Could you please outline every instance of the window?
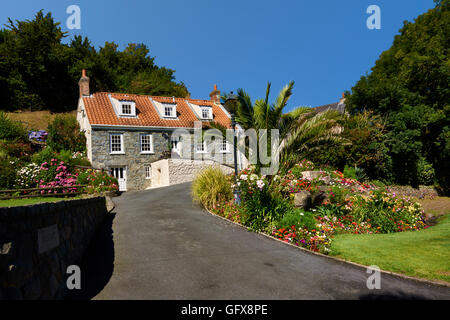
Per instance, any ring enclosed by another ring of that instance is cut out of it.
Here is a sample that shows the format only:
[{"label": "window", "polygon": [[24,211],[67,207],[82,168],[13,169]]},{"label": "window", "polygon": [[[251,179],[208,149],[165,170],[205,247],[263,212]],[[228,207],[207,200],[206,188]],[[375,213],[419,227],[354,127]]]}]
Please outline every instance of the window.
[{"label": "window", "polygon": [[121,116],[125,116],[132,117],[136,116],[135,102],[131,101],[121,101],[120,104],[119,109],[119,115]]},{"label": "window", "polygon": [[206,146],[205,142],[201,143],[202,142],[196,144],[196,149],[197,153],[206,153]]},{"label": "window", "polygon": [[124,153],[123,142],[123,134],[111,134],[110,137],[110,152],[113,153]]},{"label": "window", "polygon": [[153,153],[153,142],[152,135],[150,134],[142,134],[140,137],[141,153]]},{"label": "window", "polygon": [[176,105],[174,104],[163,104],[164,106],[164,117],[176,117]]},{"label": "window", "polygon": [[201,109],[202,113],[202,118],[205,119],[209,119],[213,118],[211,116],[211,111],[209,107],[204,107]]},{"label": "window", "polygon": [[229,146],[227,141],[225,137],[224,137],[221,144],[221,152],[227,152],[229,151],[228,146]]},{"label": "window", "polygon": [[151,179],[151,166],[145,166],[145,179]]},{"label": "window", "polygon": [[122,114],[124,114],[131,115],[132,111],[131,106],[131,104],[122,104]]}]

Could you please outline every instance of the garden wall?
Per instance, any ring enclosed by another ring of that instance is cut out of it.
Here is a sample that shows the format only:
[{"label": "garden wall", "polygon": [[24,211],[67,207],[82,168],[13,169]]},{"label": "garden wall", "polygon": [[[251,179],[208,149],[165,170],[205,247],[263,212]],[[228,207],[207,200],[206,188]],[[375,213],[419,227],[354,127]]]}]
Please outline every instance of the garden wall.
[{"label": "garden wall", "polygon": [[79,265],[83,255],[96,229],[104,220],[108,214],[105,196],[85,199],[71,200],[18,207],[0,208],[0,299],[61,299],[67,293],[66,282],[68,276],[66,272],[69,265]]}]

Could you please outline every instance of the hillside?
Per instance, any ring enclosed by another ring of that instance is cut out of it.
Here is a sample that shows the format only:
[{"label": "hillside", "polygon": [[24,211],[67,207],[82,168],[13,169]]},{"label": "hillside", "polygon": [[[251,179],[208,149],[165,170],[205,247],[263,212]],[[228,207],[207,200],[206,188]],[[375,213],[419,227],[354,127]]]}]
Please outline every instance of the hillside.
[{"label": "hillside", "polygon": [[[8,112],[6,113],[10,119],[19,121],[23,123],[25,127],[29,130],[47,130],[48,124],[52,122],[55,117],[58,113],[52,113],[49,111],[18,111],[16,112]],[[64,113],[66,114],[71,114],[76,116],[76,110],[72,111]]]}]

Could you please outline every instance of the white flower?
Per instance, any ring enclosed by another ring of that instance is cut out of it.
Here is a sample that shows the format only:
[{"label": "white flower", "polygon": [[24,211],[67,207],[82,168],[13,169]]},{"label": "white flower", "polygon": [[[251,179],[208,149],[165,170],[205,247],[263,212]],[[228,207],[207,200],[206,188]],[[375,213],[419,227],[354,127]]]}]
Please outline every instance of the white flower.
[{"label": "white flower", "polygon": [[264,180],[259,180],[255,183],[257,183],[258,188],[262,190],[265,184],[263,181]]},{"label": "white flower", "polygon": [[240,179],[246,181],[247,179],[247,175],[243,174],[240,176]]},{"label": "white flower", "polygon": [[258,177],[256,174],[251,174],[250,177],[251,182],[252,181],[259,178]]}]

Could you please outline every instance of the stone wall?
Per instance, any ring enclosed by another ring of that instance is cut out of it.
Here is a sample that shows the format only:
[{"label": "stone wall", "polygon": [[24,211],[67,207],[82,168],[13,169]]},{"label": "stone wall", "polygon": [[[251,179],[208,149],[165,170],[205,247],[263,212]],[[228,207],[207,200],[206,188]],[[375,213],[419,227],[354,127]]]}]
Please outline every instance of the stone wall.
[{"label": "stone wall", "polygon": [[[115,130],[95,129],[91,131],[92,151],[92,156],[91,160],[93,167],[99,168],[103,168],[108,170],[112,167],[120,166],[126,168],[126,187],[127,191],[136,190],[142,190],[151,187],[166,185],[170,185],[164,178],[170,175],[176,181],[191,181],[199,168],[205,165],[198,165],[203,159],[206,165],[218,162],[232,166],[234,163],[234,155],[231,144],[227,152],[219,152],[220,149],[211,141],[207,148],[208,153],[199,153],[194,150],[194,138],[186,129],[184,134],[180,134],[181,138],[181,144],[180,155],[174,155],[172,160],[177,161],[177,157],[183,159],[193,159],[196,161],[178,162],[174,162],[170,167],[172,172],[164,172],[167,165],[159,163],[154,163],[160,160],[163,153],[169,150],[169,142],[171,138],[172,132],[168,131],[148,130]],[[118,133],[123,134],[123,140],[124,154],[110,154],[110,133]],[[140,151],[140,134],[152,134],[153,138],[153,154],[142,154]],[[152,179],[146,179],[145,174],[145,167],[150,165],[152,172]],[[182,166],[187,163],[187,167]],[[170,184],[175,184],[171,180]],[[187,174],[186,178],[182,177]],[[175,170],[179,170],[178,174]]]},{"label": "stone wall", "polygon": [[[127,190],[141,190],[151,186],[151,181],[145,178],[145,166],[150,166],[151,163],[160,159],[162,153],[168,150],[169,134],[161,131],[141,131],[99,130],[92,130],[92,158],[91,160],[93,167],[109,169],[115,166],[124,166],[126,169],[126,178]],[[110,154],[110,142],[109,137],[110,133],[119,133],[123,134],[124,144],[124,154]],[[151,133],[153,136],[153,144],[154,154],[140,154],[140,134]]]},{"label": "stone wall", "polygon": [[230,174],[234,172],[233,168],[216,163],[218,162],[211,161],[180,159],[167,159],[158,161],[152,164],[152,186],[157,187],[172,185],[193,181],[197,173],[209,166],[218,166],[226,174]]},{"label": "stone wall", "polygon": [[52,203],[45,203],[27,206],[7,208],[0,208],[0,299],[60,299],[67,293],[66,282],[68,276],[67,267],[71,265],[79,265],[83,255],[95,231],[108,214],[105,197],[98,197],[89,199],[69,200]]}]

